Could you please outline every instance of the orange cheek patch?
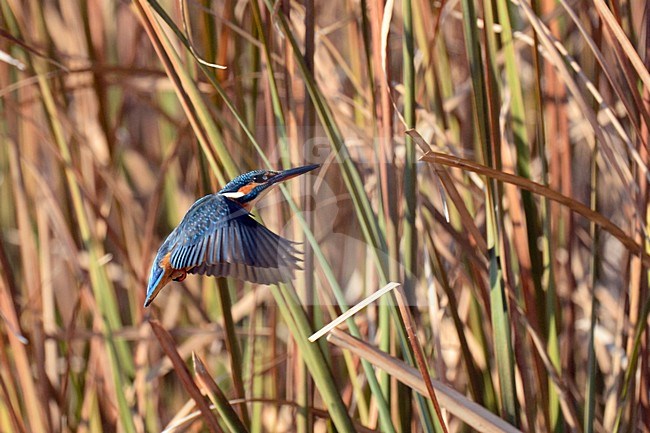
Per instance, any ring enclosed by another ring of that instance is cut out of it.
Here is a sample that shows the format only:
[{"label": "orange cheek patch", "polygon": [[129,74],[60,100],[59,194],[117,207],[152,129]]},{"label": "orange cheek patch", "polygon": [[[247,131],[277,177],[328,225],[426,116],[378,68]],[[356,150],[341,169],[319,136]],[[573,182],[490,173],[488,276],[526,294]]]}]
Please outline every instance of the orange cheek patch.
[{"label": "orange cheek patch", "polygon": [[259,185],[261,185],[258,183],[250,183],[240,188],[238,191],[239,192],[245,195],[246,195],[252,191],[253,189]]}]

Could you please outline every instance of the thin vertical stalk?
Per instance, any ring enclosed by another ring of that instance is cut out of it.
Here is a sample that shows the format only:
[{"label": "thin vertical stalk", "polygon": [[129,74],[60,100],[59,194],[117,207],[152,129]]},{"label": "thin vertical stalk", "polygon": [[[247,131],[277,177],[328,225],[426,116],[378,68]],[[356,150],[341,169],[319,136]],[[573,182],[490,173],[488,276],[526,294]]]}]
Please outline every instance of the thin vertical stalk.
[{"label": "thin vertical stalk", "polygon": [[[526,118],[521,80],[519,79],[520,69],[516,56],[514,45],[514,37],[511,24],[511,3],[503,0],[496,1],[500,25],[502,29],[501,34],[501,41],[505,58],[505,65],[510,96],[510,118],[516,150],[516,163],[517,173],[526,178],[531,179],[530,171],[531,161],[528,134],[526,128]],[[534,290],[540,290],[541,262],[536,244],[539,234],[537,209],[531,193],[523,190],[521,193],[524,210],[526,217],[526,225],[529,249],[525,252],[520,250],[520,254],[526,253],[530,256],[526,260],[530,269],[528,277],[533,279]],[[530,323],[539,324],[533,298],[534,293],[524,293],[527,303],[527,312],[534,320]]]},{"label": "thin vertical stalk", "polygon": [[[592,239],[590,261],[591,306],[589,336],[587,351],[587,362],[585,394],[585,402],[583,416],[583,423],[586,433],[592,433],[594,430],[594,420],[596,416],[595,410],[596,400],[596,378],[597,368],[594,344],[596,323],[597,321],[599,304],[595,292],[598,275],[597,265],[599,262],[598,258],[599,230],[595,222],[590,221],[590,234]],[[597,209],[598,173],[597,157],[598,157],[597,146],[594,146],[591,157],[590,198],[590,206],[595,212]]]},{"label": "thin vertical stalk", "polygon": [[[412,137],[406,134],[405,142],[404,195],[404,225],[403,229],[404,251],[404,263],[406,271],[404,290],[411,305],[415,305],[414,285],[417,272],[417,231],[415,226],[416,212],[416,191],[417,179],[415,146]],[[411,129],[415,127],[416,120],[415,115],[415,78],[414,55],[414,43],[412,9],[411,0],[403,0],[402,4],[403,20],[403,36],[402,40],[403,50],[404,113],[405,128]]]},{"label": "thin vertical stalk", "polygon": [[[304,248],[304,258],[303,262],[304,276],[303,296],[308,316],[313,326],[316,326],[314,315],[314,305],[316,300],[315,281],[314,253],[310,245],[306,244]],[[313,383],[307,372],[307,367],[301,363],[300,368],[303,376],[300,388],[298,403],[305,408],[305,416],[299,417],[298,432],[302,431],[306,433],[313,431],[313,415],[311,409],[313,405]],[[316,13],[314,0],[305,0],[305,16],[304,20],[305,30],[304,43],[305,47],[304,58],[307,71],[313,75],[314,71],[315,39]],[[306,98],[304,105],[304,113],[302,121],[303,129],[304,155],[311,155],[312,149],[307,148],[314,138],[316,115],[312,99]],[[302,177],[301,187],[304,194],[301,201],[302,209],[308,209],[312,202],[313,180],[310,176]],[[306,213],[306,221],[310,230],[314,231],[314,211]],[[288,42],[285,51],[290,59],[290,46]],[[305,95],[308,91],[305,85]],[[287,0],[286,4],[291,3]]]},{"label": "thin vertical stalk", "polygon": [[[415,288],[418,271],[417,252],[418,244],[417,239],[418,235],[415,222],[417,210],[416,190],[417,186],[417,162],[414,142],[411,136],[405,135],[405,161],[403,179],[404,211],[403,239],[405,276],[404,277],[404,289],[409,305],[413,306],[417,305],[415,293]],[[415,64],[413,16],[411,0],[402,0],[403,22],[403,35],[402,39],[403,53],[404,113],[404,118],[406,129],[412,129],[416,125],[415,102]],[[429,432],[432,427],[439,432],[440,425],[446,433],[445,421],[440,417],[439,408],[434,396],[435,406],[439,416],[439,423],[434,426],[428,405],[421,395],[416,394],[415,398],[419,408],[419,412],[423,419],[423,425]],[[408,430],[410,426],[404,420],[409,420],[409,416],[403,416],[404,430]],[[412,353],[418,362],[417,352]],[[408,323],[404,324],[408,331]],[[416,350],[417,346],[411,350]]]},{"label": "thin vertical stalk", "polygon": [[[250,349],[248,352],[250,359],[247,363],[250,367],[250,394],[253,399],[264,397],[265,385],[273,375],[271,374],[263,374],[256,359],[256,354],[269,352],[269,355],[273,355],[273,350],[268,347],[267,343],[256,337],[257,332],[263,327],[261,310],[256,309],[251,316],[249,323],[249,345]],[[251,404],[251,418],[250,429],[251,433],[259,433],[263,431],[263,405],[257,401]],[[270,337],[270,344],[273,349],[275,347],[275,341]]]},{"label": "thin vertical stalk", "polygon": [[[650,425],[650,398],[647,397],[650,393],[650,380],[648,372],[650,371],[650,336],[646,330],[646,336],[644,344],[644,353],[641,361],[640,398],[641,425]],[[644,211],[645,234],[650,227],[650,209],[648,205],[648,183],[643,181],[643,176],[638,176],[640,187],[639,200]],[[647,150],[644,146],[650,136],[650,125],[647,121],[647,117],[643,117],[642,126],[642,132],[639,137],[637,145],[639,149],[646,167],[650,158]],[[645,62],[646,68],[650,67],[650,33],[650,17],[647,16],[650,11],[650,6],[646,3],[644,12],[645,22],[645,26],[642,33],[645,37],[644,45],[645,51]],[[650,105],[650,87],[644,86],[642,90],[644,112],[647,112]],[[645,275],[645,284],[641,286],[639,292],[639,298],[647,297],[648,289],[648,282],[650,279],[650,271],[646,270]],[[646,238],[643,243],[646,252],[650,251],[650,241]],[[643,168],[639,166],[638,170],[641,172]]]},{"label": "thin vertical stalk", "polygon": [[[373,112],[377,139],[374,145],[377,149],[377,168],[380,183],[379,198],[382,211],[378,216],[383,224],[388,254],[393,259],[388,266],[388,278],[395,281],[398,277],[397,260],[399,252],[399,244],[397,228],[397,213],[395,192],[395,172],[389,168],[394,167],[393,136],[393,107],[390,101],[390,90],[388,86],[390,81],[390,70],[382,61],[386,63],[390,62],[390,51],[382,52],[382,33],[381,29],[384,18],[384,12],[385,4],[384,0],[368,0],[370,36],[372,40],[372,50],[369,63],[372,79],[373,100],[375,108]],[[379,306],[378,329],[381,336],[379,344],[380,349],[386,352],[390,351],[391,339],[390,312],[386,300],[381,300]],[[388,376],[384,371],[379,371],[378,376],[384,399],[390,401],[390,381]]]},{"label": "thin vertical stalk", "polygon": [[286,148],[286,142],[287,138],[285,117],[282,109],[278,87],[275,78],[269,43],[266,38],[260,12],[258,1],[251,1],[251,10],[255,26],[258,30],[258,35],[264,55],[264,66],[267,71],[268,83],[271,94],[271,98],[275,123],[274,125],[277,129],[277,134],[281,148]]},{"label": "thin vertical stalk", "polygon": [[[498,11],[499,23],[502,28],[500,36],[504,54],[508,88],[510,96],[510,115],[509,124],[512,130],[514,143],[516,150],[516,173],[530,180],[531,176],[530,170],[531,162],[528,134],[526,128],[526,118],[521,80],[519,79],[520,69],[516,56],[511,20],[511,16],[516,16],[514,7],[510,1],[496,1]],[[541,256],[537,246],[537,241],[540,235],[537,207],[532,194],[527,190],[520,191],[525,219],[526,239],[521,239],[515,234],[513,239],[517,260],[516,264],[519,269],[521,290],[519,292],[526,307],[526,313],[528,320],[538,332],[542,326],[537,300],[542,294],[542,283],[541,278],[543,274]],[[527,415],[530,422],[534,419],[534,415],[538,405],[533,403],[540,400],[525,392]],[[543,364],[538,356],[533,356],[530,362],[534,368],[535,376],[538,380],[546,375]],[[524,358],[518,361],[523,362]]]},{"label": "thin vertical stalk", "polygon": [[[534,90],[535,122],[535,140],[539,148],[538,155],[542,168],[541,178],[544,185],[548,185],[548,163],[546,155],[546,122],[543,109],[544,105],[544,98],[542,86],[543,79],[541,58],[538,48],[540,42],[538,32],[533,32],[533,65],[535,72]],[[549,200],[545,197],[541,197],[540,204],[540,210],[542,225],[540,240],[541,240],[541,264],[542,268],[541,279],[541,287],[547,291],[551,289],[555,282],[550,261],[551,238],[550,225]],[[557,411],[551,407],[557,407],[557,403],[552,405],[550,396],[554,391],[549,377],[546,384],[542,384],[542,395],[547,395],[544,414],[547,421],[551,425],[551,412]],[[537,290],[537,304],[545,307],[544,328],[548,336],[550,326],[547,313],[546,298],[543,291]],[[539,0],[531,0],[531,6],[539,16]]]},{"label": "thin vertical stalk", "polygon": [[[231,310],[232,304],[227,282],[224,278],[219,278],[217,283],[218,287],[219,303],[226,333],[225,343],[227,351],[229,355],[232,378],[237,398],[246,399],[243,381],[243,366],[241,350],[236,333]],[[247,427],[250,427],[250,419],[246,404],[241,404],[240,410],[242,421]]]},{"label": "thin vertical stalk", "polygon": [[[561,371],[559,340],[559,316],[555,268],[553,261],[553,251],[562,245],[557,245],[560,240],[554,236],[554,226],[559,218],[557,207],[550,203],[543,211],[547,217],[543,219],[545,244],[542,253],[543,257],[544,277],[542,284],[546,288],[545,301],[546,309],[545,313],[547,350],[556,370]],[[558,188],[559,156],[557,139],[564,139],[559,130],[563,121],[561,110],[559,106],[565,92],[550,62],[545,62],[542,69],[544,78],[545,86],[544,100],[549,102],[544,104],[542,112],[545,118],[546,126],[546,132],[545,155],[550,155],[550,162],[544,165],[545,182],[552,188]],[[558,395],[549,378],[549,414],[550,430],[556,432],[561,431],[561,409]],[[543,12],[550,12],[555,6],[553,2],[546,0],[541,4]],[[551,22],[552,29],[558,32],[557,23]]]},{"label": "thin vertical stalk", "polygon": [[[497,368],[501,392],[500,396],[502,412],[508,421],[517,423],[518,414],[514,374],[514,364],[512,346],[510,335],[510,322],[503,278],[500,241],[502,232],[499,227],[502,222],[500,200],[500,188],[490,179],[486,183],[486,218],[490,290],[490,306]],[[485,163],[496,169],[500,169],[499,130],[497,117],[498,91],[495,80],[495,38],[492,32],[493,19],[490,1],[483,2],[484,9],[486,50],[485,61],[481,57],[480,43],[474,24],[477,18],[473,0],[462,0],[464,30],[469,61],[472,74],[475,117],[478,122],[478,138],[483,145],[482,152]]]},{"label": "thin vertical stalk", "polygon": [[402,319],[409,338],[409,342],[413,350],[417,367],[424,380],[428,395],[434,406],[439,426],[442,433],[448,433],[448,429],[441,410],[439,402],[433,387],[431,376],[429,373],[422,348],[418,338],[414,330],[415,325],[409,310],[408,300],[401,286],[393,293],[397,302],[400,313]]}]

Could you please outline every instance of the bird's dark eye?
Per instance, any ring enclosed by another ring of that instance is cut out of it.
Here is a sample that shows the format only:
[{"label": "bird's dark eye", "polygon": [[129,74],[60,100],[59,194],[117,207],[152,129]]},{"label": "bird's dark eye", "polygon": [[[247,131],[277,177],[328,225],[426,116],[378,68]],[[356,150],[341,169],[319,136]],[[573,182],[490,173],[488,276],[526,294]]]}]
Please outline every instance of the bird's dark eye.
[{"label": "bird's dark eye", "polygon": [[253,181],[256,183],[263,183],[267,181],[269,176],[268,175],[267,173],[260,173],[262,174],[258,174],[253,177]]}]

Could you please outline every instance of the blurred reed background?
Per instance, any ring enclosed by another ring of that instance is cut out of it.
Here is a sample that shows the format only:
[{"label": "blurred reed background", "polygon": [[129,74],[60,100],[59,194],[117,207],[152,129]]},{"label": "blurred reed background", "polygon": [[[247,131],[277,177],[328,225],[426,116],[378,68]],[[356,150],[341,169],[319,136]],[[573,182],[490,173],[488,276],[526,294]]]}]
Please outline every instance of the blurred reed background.
[{"label": "blurred reed background", "polygon": [[[1,0],[0,119],[0,431],[6,432],[309,431],[457,432],[482,431],[650,431],[650,361],[648,340],[648,135],[650,97],[648,3],[640,1],[517,1],[340,0],[317,2],[205,0],[150,1]],[[154,251],[196,198],[217,190],[234,175],[258,167],[284,168],[318,162],[323,168],[267,197],[256,212],[273,231],[304,242],[305,266],[292,286],[261,286],[194,276],[166,288],[150,309],[143,309],[145,284]],[[308,335],[390,281],[402,284],[324,340],[309,344]],[[228,66],[223,71],[204,62]]]}]

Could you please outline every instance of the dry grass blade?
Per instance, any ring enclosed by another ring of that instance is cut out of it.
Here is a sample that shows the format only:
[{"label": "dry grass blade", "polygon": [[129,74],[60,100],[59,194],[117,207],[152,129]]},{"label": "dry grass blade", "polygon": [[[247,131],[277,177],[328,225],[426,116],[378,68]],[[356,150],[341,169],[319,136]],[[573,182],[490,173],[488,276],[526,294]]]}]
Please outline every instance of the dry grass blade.
[{"label": "dry grass blade", "polygon": [[[172,419],[167,424],[161,433],[171,433],[183,428],[188,428],[195,420],[199,419],[202,415],[201,411],[194,410],[196,406],[194,401],[191,397],[174,415]],[[210,409],[214,408],[210,405]]]},{"label": "dry grass blade", "polygon": [[200,358],[193,351],[192,358],[195,372],[198,383],[205,391],[208,396],[231,431],[236,432],[247,432],[248,430],[239,418],[224,394],[207,371],[204,364]]},{"label": "dry grass blade", "polygon": [[218,433],[223,432],[217,420],[199,389],[192,379],[191,375],[185,363],[176,350],[175,342],[166,330],[161,325],[157,320],[150,320],[149,322],[163,350],[172,361],[174,369],[183,385],[186,390],[194,400],[203,415],[207,427],[211,432]]},{"label": "dry grass blade", "polygon": [[463,226],[469,233],[469,238],[476,246],[481,253],[485,254],[488,250],[486,241],[476,225],[455,184],[449,173],[434,166],[435,173],[439,178],[450,197],[450,201],[456,206],[462,220]]},{"label": "dry grass blade", "polygon": [[621,45],[627,56],[630,61],[639,75],[640,78],[646,88],[650,88],[650,74],[645,65],[627,36],[603,0],[594,0],[594,4],[598,13],[605,23],[608,29],[612,32],[616,39]]},{"label": "dry grass blade", "polygon": [[[427,396],[427,390],[423,379],[418,370],[362,341],[351,336],[335,328],[328,336],[328,342],[350,351],[388,373],[395,378],[423,395]],[[477,431],[484,433],[521,433],[520,431],[483,407],[472,401],[451,388],[433,379],[432,385],[438,395],[440,403],[444,408]]]},{"label": "dry grass blade", "polygon": [[200,63],[210,68],[225,70],[227,67],[223,65],[218,64],[209,62],[200,57],[196,51],[192,42],[190,33],[188,32],[188,28],[186,20],[185,6],[186,0],[179,0],[181,11],[183,29],[186,35],[190,51],[195,59]]},{"label": "dry grass blade", "polygon": [[17,68],[22,71],[26,69],[25,65],[21,62],[7,53],[1,50],[0,51],[0,61],[4,62],[13,66]]},{"label": "dry grass blade", "polygon": [[331,322],[310,336],[308,340],[313,343],[324,335],[344,322],[349,318],[385,294],[399,286],[399,283],[392,282],[388,284],[381,289],[366,298],[346,311]]},{"label": "dry grass blade", "polygon": [[[20,46],[28,52],[34,55],[42,58],[65,71],[69,70],[62,64],[49,57],[45,54],[35,47],[27,43],[23,40],[14,36],[4,29],[0,29],[0,37],[8,40],[15,44]],[[19,60],[1,51],[3,59],[2,60],[16,67],[22,71],[26,69],[25,64]]]},{"label": "dry grass blade", "polygon": [[633,254],[639,256],[646,266],[650,266],[650,257],[637,242],[616,225],[603,215],[591,209],[587,206],[550,188],[522,177],[492,169],[485,166],[466,159],[438,152],[431,152],[421,157],[422,161],[459,168],[470,171],[507,183],[515,185],[568,207],[573,211],[598,224],[606,231],[615,237]]}]

